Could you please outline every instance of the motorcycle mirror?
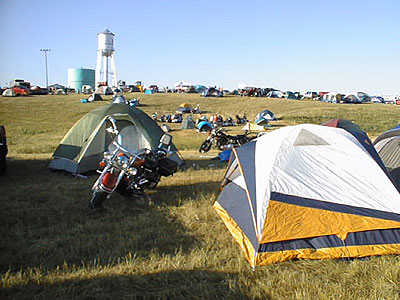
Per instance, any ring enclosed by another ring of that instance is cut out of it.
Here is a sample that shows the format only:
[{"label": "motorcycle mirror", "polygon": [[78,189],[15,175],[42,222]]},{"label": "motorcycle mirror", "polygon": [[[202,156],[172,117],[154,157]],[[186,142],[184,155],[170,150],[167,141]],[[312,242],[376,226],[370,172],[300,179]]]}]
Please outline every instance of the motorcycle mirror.
[{"label": "motorcycle mirror", "polygon": [[160,143],[164,145],[168,145],[167,146],[171,144],[172,138],[172,136],[168,134],[163,134],[163,135],[160,140]]}]

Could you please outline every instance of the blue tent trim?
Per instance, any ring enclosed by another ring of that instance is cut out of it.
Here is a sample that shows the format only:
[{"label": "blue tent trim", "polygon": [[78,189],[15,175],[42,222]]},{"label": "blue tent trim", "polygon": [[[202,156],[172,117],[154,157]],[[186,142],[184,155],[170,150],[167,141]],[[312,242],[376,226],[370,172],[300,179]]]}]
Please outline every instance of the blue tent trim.
[{"label": "blue tent trim", "polygon": [[259,248],[258,252],[273,252],[304,249],[314,249],[355,246],[372,245],[399,244],[400,242],[400,229],[383,229],[381,230],[375,230],[360,232],[352,232],[348,234],[345,240],[341,240],[337,235],[330,235],[292,240],[261,244]]}]

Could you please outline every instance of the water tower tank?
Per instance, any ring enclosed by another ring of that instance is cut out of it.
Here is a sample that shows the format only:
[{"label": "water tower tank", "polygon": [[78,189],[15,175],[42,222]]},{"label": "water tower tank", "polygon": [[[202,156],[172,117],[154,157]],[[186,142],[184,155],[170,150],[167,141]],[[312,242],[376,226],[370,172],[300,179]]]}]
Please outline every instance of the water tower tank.
[{"label": "water tower tank", "polygon": [[104,32],[102,32],[98,33],[98,51],[100,51],[101,52],[103,56],[111,56],[114,51],[113,38],[114,40],[114,34],[107,29],[105,29]]},{"label": "water tower tank", "polygon": [[95,88],[95,70],[91,69],[85,69],[81,68],[77,69],[73,68],[69,68],[71,69],[68,69],[68,87],[73,88],[77,91],[81,92],[82,90],[82,86],[85,85],[89,85],[93,88]]}]

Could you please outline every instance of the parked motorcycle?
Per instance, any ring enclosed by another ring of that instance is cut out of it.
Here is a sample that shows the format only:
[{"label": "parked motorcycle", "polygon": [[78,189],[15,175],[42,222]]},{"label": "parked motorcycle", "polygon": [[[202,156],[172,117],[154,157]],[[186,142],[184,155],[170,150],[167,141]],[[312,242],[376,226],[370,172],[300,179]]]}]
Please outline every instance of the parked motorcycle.
[{"label": "parked motorcycle", "polygon": [[104,157],[100,165],[103,169],[100,173],[100,175],[92,187],[93,193],[89,203],[89,208],[96,208],[101,207],[104,200],[109,199],[114,190],[124,196],[133,197],[141,197],[146,189],[156,187],[162,176],[166,177],[174,174],[178,168],[178,164],[173,160],[168,157],[172,139],[171,135],[165,134],[161,137],[159,145],[155,150],[144,149],[136,153],[122,145],[123,136],[119,132],[115,119],[111,117],[107,118],[113,125],[105,130],[118,138],[112,142],[115,148],[111,153],[108,151],[104,152]]},{"label": "parked motorcycle", "polygon": [[247,132],[243,135],[229,135],[224,132],[221,128],[215,128],[211,130],[209,135],[206,139],[201,145],[199,151],[200,153],[204,153],[209,151],[213,144],[219,150],[223,151],[238,146],[240,146],[246,143],[255,138],[256,137],[250,137]]}]

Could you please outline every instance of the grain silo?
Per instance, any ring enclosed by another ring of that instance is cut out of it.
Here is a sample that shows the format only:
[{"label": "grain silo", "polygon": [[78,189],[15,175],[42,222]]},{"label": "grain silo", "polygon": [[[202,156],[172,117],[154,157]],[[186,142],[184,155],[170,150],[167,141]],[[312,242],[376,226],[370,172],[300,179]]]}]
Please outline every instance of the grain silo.
[{"label": "grain silo", "polygon": [[92,89],[95,89],[95,70],[91,69],[77,68],[72,68],[68,69],[68,86],[69,88],[73,88],[78,92],[82,92],[82,87],[83,85],[87,85],[91,86]]}]

